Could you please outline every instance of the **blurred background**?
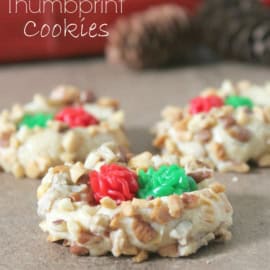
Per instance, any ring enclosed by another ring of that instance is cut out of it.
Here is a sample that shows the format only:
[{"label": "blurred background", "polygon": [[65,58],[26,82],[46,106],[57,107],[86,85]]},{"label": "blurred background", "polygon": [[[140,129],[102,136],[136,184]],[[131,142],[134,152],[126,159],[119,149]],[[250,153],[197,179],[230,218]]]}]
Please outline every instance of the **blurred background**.
[{"label": "blurred background", "polygon": [[1,23],[0,32],[1,39],[0,48],[0,63],[10,63],[34,60],[43,60],[76,57],[103,55],[112,63],[123,64],[135,69],[152,68],[159,68],[165,66],[197,61],[201,57],[205,60],[222,57],[263,64],[270,64],[270,0],[104,0],[100,1],[90,0],[5,0],[1,1],[0,18]]}]

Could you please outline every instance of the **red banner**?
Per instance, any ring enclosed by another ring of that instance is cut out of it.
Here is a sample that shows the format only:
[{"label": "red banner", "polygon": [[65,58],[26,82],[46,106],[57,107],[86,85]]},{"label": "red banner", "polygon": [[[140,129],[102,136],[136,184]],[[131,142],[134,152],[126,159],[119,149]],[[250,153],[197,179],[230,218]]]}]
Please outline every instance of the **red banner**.
[{"label": "red banner", "polygon": [[[192,13],[202,0],[117,0],[113,1],[105,0],[101,1],[87,0],[2,0],[0,6],[0,20],[1,24],[0,31],[1,40],[0,47],[0,62],[7,62],[32,59],[58,58],[71,56],[84,55],[99,54],[103,52],[109,28],[117,18],[131,14],[145,9],[154,5],[173,3],[181,5],[186,8]],[[94,5],[95,2],[103,3],[103,5],[99,4]]]}]

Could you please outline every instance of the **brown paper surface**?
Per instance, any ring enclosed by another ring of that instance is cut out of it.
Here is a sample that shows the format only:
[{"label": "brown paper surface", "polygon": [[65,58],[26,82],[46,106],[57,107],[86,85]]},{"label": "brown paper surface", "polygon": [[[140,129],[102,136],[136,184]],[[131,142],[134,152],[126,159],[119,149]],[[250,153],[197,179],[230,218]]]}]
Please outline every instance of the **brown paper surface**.
[{"label": "brown paper surface", "polygon": [[[134,265],[129,258],[115,258],[111,256],[97,257],[77,257],[69,254],[68,249],[59,245],[46,243],[46,236],[38,227],[39,220],[36,213],[36,190],[39,180],[16,180],[10,174],[0,173],[0,270],[19,269],[25,270],[48,269],[58,270],[111,269],[175,269],[187,270],[199,269],[240,270],[269,269],[270,261],[269,251],[270,247],[270,170],[255,169],[249,174],[216,174],[216,178],[227,185],[228,196],[234,208],[234,224],[232,230],[233,238],[230,242],[223,244],[213,244],[203,248],[195,255],[188,258],[168,259],[154,257],[149,261],[139,265]],[[103,60],[80,60],[46,63],[25,64],[14,66],[0,66],[0,109],[5,108],[16,102],[26,102],[35,93],[48,93],[51,88],[60,83],[72,83],[84,88],[94,89],[98,95],[108,95],[118,98],[126,112],[127,130],[135,152],[151,149],[151,136],[148,131],[159,118],[160,111],[166,104],[182,105],[206,86],[217,86],[224,79],[229,78],[235,81],[242,79],[249,79],[257,83],[262,83],[269,78],[269,69],[262,67],[231,63],[220,63],[203,66],[192,66],[160,71],[135,72],[119,67],[108,66]],[[237,176],[238,181],[232,181],[233,176]]]}]

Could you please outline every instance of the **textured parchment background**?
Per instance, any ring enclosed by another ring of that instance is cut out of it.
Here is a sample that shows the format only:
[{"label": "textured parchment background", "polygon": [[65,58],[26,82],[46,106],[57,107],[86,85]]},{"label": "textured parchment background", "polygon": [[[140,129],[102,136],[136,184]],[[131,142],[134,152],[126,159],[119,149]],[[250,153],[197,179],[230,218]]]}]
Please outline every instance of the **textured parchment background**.
[{"label": "textured parchment background", "polygon": [[[236,270],[270,269],[270,169],[268,170],[254,170],[248,175],[238,175],[238,182],[233,182],[232,177],[236,174],[226,175],[217,175],[228,187],[228,195],[235,209],[233,232],[233,240],[226,244],[214,244],[206,248],[202,248],[197,254],[189,258],[179,259],[162,259],[155,257],[151,260],[139,265],[133,265],[130,259],[106,257],[97,258],[83,257],[78,258],[69,254],[66,248],[56,244],[49,244],[45,242],[46,236],[38,229],[38,218],[36,214],[36,204],[35,193],[39,182],[34,180],[16,180],[4,173],[0,174],[0,270],[10,270],[21,269],[26,270],[61,269],[68,270],[81,269],[153,269],[179,269],[184,270],[203,269]],[[159,117],[160,109],[167,104],[183,104],[204,87],[212,85],[217,85],[225,78],[236,80],[247,78],[255,82],[260,83],[270,78],[270,70],[266,68],[232,63],[220,63],[203,66],[189,67],[160,71],[141,73],[134,72],[118,67],[109,66],[102,60],[76,60],[72,61],[21,65],[0,67],[0,108],[8,107],[15,102],[25,102],[36,92],[45,93],[59,83],[72,83],[85,88],[93,88],[100,95],[110,95],[119,98],[127,115],[127,129],[136,152],[150,148],[151,137],[147,131]]]}]

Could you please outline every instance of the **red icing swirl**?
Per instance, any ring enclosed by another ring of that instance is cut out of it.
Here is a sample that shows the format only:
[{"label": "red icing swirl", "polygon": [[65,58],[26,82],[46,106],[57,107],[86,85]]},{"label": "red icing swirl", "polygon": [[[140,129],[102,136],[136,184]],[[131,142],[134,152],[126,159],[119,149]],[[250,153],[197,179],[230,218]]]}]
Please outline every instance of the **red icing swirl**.
[{"label": "red icing swirl", "polygon": [[214,95],[209,95],[211,96],[203,97],[199,96],[191,100],[190,104],[189,111],[191,114],[195,114],[203,112],[209,112],[212,108],[224,106],[224,102],[223,99],[218,96]]},{"label": "red icing swirl", "polygon": [[131,200],[135,195],[138,190],[137,176],[134,172],[123,166],[116,164],[110,164],[108,165],[104,165],[100,168],[100,172],[95,171],[89,172],[89,179],[90,177],[89,183],[93,191],[95,200],[98,202],[104,197],[109,197],[119,203],[123,201]]},{"label": "red icing swirl", "polygon": [[56,120],[66,123],[69,127],[73,128],[78,127],[86,127],[91,125],[95,125],[99,124],[99,120],[92,115],[86,111],[81,107],[66,107],[58,113],[55,117]]}]

